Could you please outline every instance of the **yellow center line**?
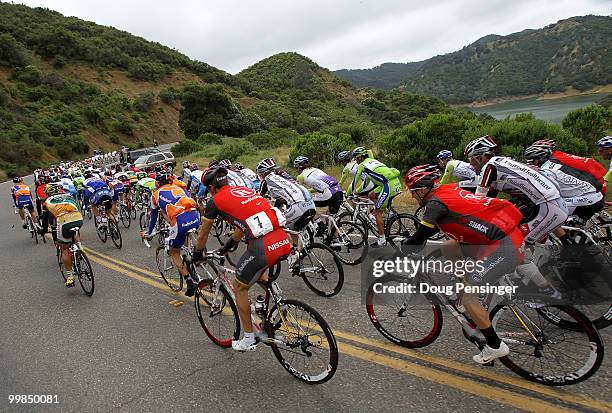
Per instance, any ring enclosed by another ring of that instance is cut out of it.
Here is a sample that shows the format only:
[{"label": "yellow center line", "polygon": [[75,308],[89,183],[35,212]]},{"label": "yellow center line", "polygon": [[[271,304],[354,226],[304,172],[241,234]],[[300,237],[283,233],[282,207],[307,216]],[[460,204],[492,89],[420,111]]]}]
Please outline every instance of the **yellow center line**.
[{"label": "yellow center line", "polygon": [[[474,366],[470,366],[453,360],[420,353],[414,350],[405,348],[381,341],[357,336],[349,333],[334,329],[334,333],[336,337],[395,353],[472,375],[510,385],[534,392],[570,403],[584,406],[593,409],[608,412],[612,410],[612,404],[601,400],[593,399],[580,395],[562,392],[548,387],[517,378],[485,370]],[[159,278],[159,274],[148,271],[100,253],[89,248],[85,248],[87,252],[91,252],[93,260],[97,263],[127,276],[174,295],[193,301],[193,298],[186,297],[169,289],[165,283],[153,281],[147,276],[140,275],[119,266],[122,266]],[[460,382],[467,381],[483,386],[483,384],[470,379],[458,377],[450,374],[453,379]],[[394,360],[402,360],[376,353],[371,353]],[[407,362],[408,364],[428,369],[430,368]],[[111,261],[119,265],[110,264],[104,260]],[[343,343],[348,348],[359,349]],[[437,373],[443,373],[438,370],[431,370]],[[364,349],[363,352],[372,352]],[[362,357],[354,356],[364,359],[363,353]]]},{"label": "yellow center line", "polygon": [[577,410],[567,409],[554,404],[531,397],[523,395],[492,386],[476,381],[461,379],[454,375],[405,361],[401,359],[387,356],[369,350],[358,348],[344,343],[338,342],[338,348],[344,353],[359,359],[377,364],[443,385],[484,398],[516,407],[531,412],[548,412],[552,413],[563,412],[575,412]]}]

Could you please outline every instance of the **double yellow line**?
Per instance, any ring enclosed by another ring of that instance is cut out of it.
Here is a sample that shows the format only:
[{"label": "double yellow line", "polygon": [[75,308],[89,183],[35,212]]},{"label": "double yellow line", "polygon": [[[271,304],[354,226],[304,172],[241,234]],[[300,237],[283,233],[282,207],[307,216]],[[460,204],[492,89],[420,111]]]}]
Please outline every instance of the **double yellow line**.
[{"label": "double yellow line", "polygon": [[[407,374],[484,398],[528,411],[537,412],[571,412],[578,411],[568,407],[564,407],[559,403],[576,406],[582,409],[606,412],[612,411],[612,403],[575,394],[540,385],[519,378],[501,374],[478,367],[400,347],[387,342],[370,339],[334,329],[334,333],[338,341],[339,351],[354,358],[386,367]],[[159,289],[182,300],[187,298],[170,290],[163,282],[159,281],[160,275],[85,247],[90,260],[111,270]],[[555,400],[551,402],[514,391],[518,389],[534,393],[539,396]],[[178,307],[181,300],[173,300],[171,305]],[[421,363],[408,362],[405,358],[415,359]],[[404,358],[394,357],[386,353],[394,353]],[[423,362],[439,368],[433,368],[422,364]],[[485,384],[486,381],[497,385]],[[365,346],[359,347],[353,344]]]}]

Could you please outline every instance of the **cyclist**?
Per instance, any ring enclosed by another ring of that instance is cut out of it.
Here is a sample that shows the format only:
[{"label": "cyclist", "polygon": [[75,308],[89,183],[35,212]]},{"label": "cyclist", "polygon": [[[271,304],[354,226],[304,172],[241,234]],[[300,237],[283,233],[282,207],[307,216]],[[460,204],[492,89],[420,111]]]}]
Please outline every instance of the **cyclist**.
[{"label": "cyclist", "polygon": [[156,189],[151,196],[151,212],[147,232],[140,233],[142,237],[150,238],[155,228],[160,209],[163,217],[170,227],[169,235],[166,240],[169,248],[169,253],[175,266],[186,282],[186,287],[185,295],[189,297],[193,296],[197,285],[194,280],[190,277],[188,269],[181,256],[181,248],[185,243],[188,232],[192,229],[197,229],[200,225],[200,216],[197,210],[197,205],[183,189],[173,184],[170,173],[161,172],[156,174]]},{"label": "cyclist", "polygon": [[77,201],[81,201],[83,196],[83,183],[85,179],[83,175],[80,171],[75,171],[73,174],[73,181],[77,192],[76,197]]},{"label": "cyclist", "polygon": [[191,171],[190,166],[188,161],[184,161],[182,164],[182,176],[181,174],[182,180],[183,182],[188,183],[189,180],[191,176]]},{"label": "cyclist", "polygon": [[[597,142],[599,154],[604,158],[602,159],[608,160],[608,161],[612,159],[612,136],[605,136]],[[612,182],[612,162],[610,162],[610,167],[604,178],[608,184]]]},{"label": "cyclist", "polygon": [[[505,192],[523,204],[537,208],[537,214],[525,224],[525,243],[532,245],[564,223],[568,217],[568,211],[564,201],[556,185],[541,173],[526,165],[503,156],[494,156],[497,145],[491,136],[487,135],[470,141],[464,151],[464,155],[479,174],[479,184],[476,190],[476,194],[494,196],[498,192]],[[567,234],[563,234],[561,238],[562,242],[568,241]]]},{"label": "cyclist", "polygon": [[106,225],[106,224],[99,215],[98,207],[104,207],[107,213],[112,214],[112,204],[113,204],[111,191],[108,185],[100,178],[93,176],[84,181],[84,186],[85,188],[84,193],[86,204],[90,205],[95,218],[96,226],[102,225]]},{"label": "cyclist", "polygon": [[[522,233],[517,226],[522,218],[519,210],[506,200],[476,195],[453,184],[440,185],[437,181],[439,177],[434,165],[422,165],[412,168],[406,175],[405,185],[419,205],[425,207],[424,215],[416,232],[405,243],[409,245],[424,245],[429,237],[437,233],[438,228],[452,239],[443,243],[442,250],[445,257],[452,260],[465,259],[486,261],[487,266],[474,266],[475,270],[465,276],[468,283],[478,285],[496,282],[502,276],[513,272],[523,261],[524,249],[524,241]],[[461,302],[470,317],[474,321],[486,340],[486,345],[481,352],[473,357],[474,361],[480,364],[486,364],[497,358],[506,356],[509,352],[508,346],[500,340],[492,325],[487,311],[474,294],[462,294]]]},{"label": "cyclist", "polygon": [[558,163],[551,162],[550,158],[552,151],[550,148],[538,145],[533,145],[525,149],[524,156],[528,164],[533,166],[549,179],[557,184],[561,195],[565,201],[569,214],[573,214],[585,221],[591,218],[592,215],[604,208],[604,202],[602,193],[597,191],[594,186],[587,182],[563,172],[563,165]]},{"label": "cyclist", "polygon": [[440,184],[453,183],[457,183],[458,186],[474,191],[476,187],[475,179],[477,175],[475,170],[469,163],[454,159],[451,151],[447,150],[442,150],[436,156],[438,164],[444,172],[440,180]]},{"label": "cyclist", "polygon": [[354,192],[357,193],[363,191],[364,183],[361,179],[364,174],[369,181],[373,182],[377,187],[369,193],[368,198],[374,202],[374,215],[378,232],[378,240],[371,245],[373,248],[385,246],[387,243],[384,235],[385,231],[383,215],[383,211],[390,205],[392,199],[401,192],[402,188],[399,178],[400,173],[397,169],[389,167],[375,159],[371,155],[365,147],[358,147],[353,150],[352,154],[358,166],[351,185],[347,191],[347,196]]},{"label": "cyclist", "polygon": [[253,183],[249,180],[245,179],[244,175],[232,170],[232,162],[228,159],[224,159],[219,161],[217,165],[226,169],[227,171],[227,181],[228,185],[233,186],[243,186],[249,188],[253,188]]},{"label": "cyclist", "polygon": [[259,179],[256,174],[252,169],[245,167],[241,164],[240,163],[236,163],[235,162],[233,170],[240,174],[247,180],[251,181],[253,184],[253,188],[258,191],[259,189],[260,183]]},{"label": "cyclist", "polygon": [[300,173],[297,178],[298,183],[309,187],[316,207],[328,207],[329,213],[334,215],[338,212],[343,201],[343,193],[338,181],[321,170],[311,166],[309,158],[302,156],[298,156],[294,161],[293,165]]},{"label": "cyclist", "polygon": [[206,205],[203,222],[198,234],[198,240],[194,260],[201,260],[212,226],[217,218],[222,218],[236,228],[231,237],[218,252],[222,254],[235,249],[241,239],[246,238],[248,246],[236,265],[236,278],[234,282],[236,301],[240,319],[245,332],[242,340],[232,341],[232,349],[239,351],[255,351],[258,340],[253,330],[248,293],[249,288],[258,280],[267,281],[265,271],[289,254],[291,246],[286,234],[282,228],[284,219],[282,213],[274,208],[259,194],[250,188],[228,186],[227,169],[220,167],[213,167],[206,170],[202,181],[211,195]]},{"label": "cyclist", "polygon": [[53,229],[53,238],[55,242],[59,244],[61,252],[61,258],[64,266],[66,278],[65,286],[70,288],[74,286],[74,278],[69,248],[73,241],[73,233],[75,243],[81,242],[78,233],[71,232],[73,228],[81,228],[83,224],[83,217],[79,211],[77,202],[70,194],[64,193],[60,186],[55,183],[45,185],[44,191],[47,196],[45,203],[46,210],[43,215],[43,225],[42,236],[45,233],[50,219],[51,220]]},{"label": "cyclist", "polygon": [[594,159],[570,154],[556,150],[556,141],[548,139],[535,141],[533,145],[550,147],[552,153],[550,157],[550,161],[564,165],[563,171],[582,180],[590,183],[599,191],[605,195],[606,191],[605,181],[604,177],[606,173],[605,168],[598,162]]},{"label": "cyclist", "polygon": [[17,210],[22,223],[22,228],[26,230],[25,216],[22,208],[25,206],[30,212],[35,229],[38,230],[38,224],[37,215],[34,206],[30,189],[24,182],[23,178],[16,176],[12,179],[15,185],[11,188],[11,195],[13,199],[14,206]]},{"label": "cyclist", "polygon": [[[346,181],[350,178],[351,182],[354,177],[356,173],[358,168],[358,164],[352,158],[350,151],[342,151],[338,153],[336,159],[344,165],[339,183],[339,185],[343,188]],[[362,179],[363,183],[361,192],[354,195],[358,196],[367,196],[375,187],[374,183],[367,179],[366,175],[362,175]],[[369,151],[370,156],[373,157],[372,151]]]},{"label": "cyclist", "polygon": [[69,175],[65,174],[60,177],[59,183],[65,193],[68,193],[75,198],[75,201],[77,198],[77,190],[73,180]]}]

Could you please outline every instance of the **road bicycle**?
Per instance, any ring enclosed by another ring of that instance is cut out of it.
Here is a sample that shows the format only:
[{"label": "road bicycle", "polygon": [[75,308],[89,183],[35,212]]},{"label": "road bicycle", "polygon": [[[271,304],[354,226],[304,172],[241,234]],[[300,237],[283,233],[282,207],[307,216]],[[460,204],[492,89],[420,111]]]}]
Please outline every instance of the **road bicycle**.
[{"label": "road bicycle", "polygon": [[[80,242],[76,243],[74,240],[76,235],[79,231],[79,228],[73,228],[70,230],[72,233],[72,241],[68,250],[70,254],[71,258],[73,272],[84,292],[88,296],[92,296],[95,288],[94,275],[89,261],[84,251],[83,250]],[[65,283],[67,279],[63,262],[61,256],[61,250],[58,242],[56,245],[56,253],[58,265]]]},{"label": "road bicycle", "polygon": [[367,240],[367,236],[362,227],[352,222],[346,221],[339,221],[336,216],[322,214],[318,229],[312,221],[309,225],[311,229],[308,234],[315,234],[310,240],[311,243],[318,239],[323,244],[331,248],[336,254],[342,263],[351,266],[357,265],[361,263],[367,255],[369,246]]},{"label": "road bicycle", "polygon": [[[341,207],[344,211],[339,214],[337,220],[339,222],[351,222],[360,226],[363,230],[368,238],[377,238],[378,230],[375,217],[373,213],[374,206],[374,202],[366,198],[352,196],[345,198]],[[399,213],[392,207],[393,198],[389,201],[389,205],[383,214],[384,224],[386,228],[390,219]]]},{"label": "road bicycle", "polygon": [[100,206],[102,207],[98,207],[99,219],[99,223],[97,220],[95,223],[96,232],[100,240],[104,243],[107,241],[109,235],[113,243],[117,249],[122,249],[122,238],[120,230],[114,217],[111,215],[110,219],[108,219],[105,206]]},{"label": "road bicycle", "polygon": [[[21,208],[24,215],[24,222],[26,226],[26,230],[30,233],[32,239],[34,239],[35,244],[39,244],[38,237],[38,230],[35,224],[31,214],[26,204]],[[15,207],[15,214],[19,213]]]},{"label": "road bicycle", "polygon": [[[157,220],[154,231],[157,236],[158,241],[158,245],[164,245],[169,230],[168,225],[164,219],[161,213],[160,213]],[[148,206],[140,213],[139,220],[139,225],[141,232],[147,232],[150,218],[150,207]]]},{"label": "road bicycle", "polygon": [[131,223],[131,212],[127,205],[128,204],[126,204],[122,202],[118,202],[117,209],[118,215],[121,222],[124,227],[124,228],[128,229],[130,227]]},{"label": "road bicycle", "polygon": [[[510,355],[498,359],[509,369],[527,380],[551,386],[572,385],[583,381],[594,375],[603,362],[604,345],[598,330],[588,318],[574,307],[563,305],[543,306],[517,302],[499,303],[504,298],[490,293],[482,299],[483,305],[490,310],[491,322],[501,340],[510,347]],[[391,273],[375,280],[369,286],[366,297],[366,306],[369,319],[377,330],[388,340],[400,346],[411,348],[421,348],[433,343],[439,336],[443,324],[442,307],[461,325],[463,336],[481,350],[487,341],[471,319],[463,312],[455,297],[439,293],[418,293],[420,284],[439,285],[432,274],[418,272],[413,279]],[[386,288],[404,288],[408,284],[416,286],[416,293],[376,294]],[[441,253],[437,250],[423,260],[440,258]],[[454,285],[457,280],[452,274],[442,274],[446,279],[450,278],[450,285]],[[511,286],[513,282],[506,275],[500,284]]]},{"label": "road bicycle", "polygon": [[[169,234],[169,227],[162,227],[159,231],[155,231],[149,236],[153,237],[157,236],[164,239],[164,242],[156,247],[155,251],[156,265],[162,278],[171,290],[178,292],[183,290],[184,280],[175,265],[169,253],[169,247],[166,239]],[[181,248],[181,254],[183,261],[187,266],[192,261],[197,237],[197,229],[194,228],[188,231],[184,245]],[[143,242],[148,248],[152,248],[147,239],[143,238]],[[195,278],[196,283],[199,280]]]},{"label": "road bicycle", "polygon": [[[262,299],[258,299],[256,306],[251,305],[251,316],[259,342],[271,348],[277,360],[291,375],[304,382],[311,384],[321,384],[331,379],[335,374],[338,363],[338,346],[332,330],[320,314],[310,306],[300,301],[282,297],[280,288],[274,280],[266,283],[257,283],[266,291]],[[230,279],[234,277],[234,269],[225,266],[225,258],[212,251],[206,253],[206,261],[196,266],[203,275],[195,295],[196,314],[205,333],[217,345],[224,348],[230,348],[233,340],[239,340],[241,327],[235,300],[234,290]]]}]

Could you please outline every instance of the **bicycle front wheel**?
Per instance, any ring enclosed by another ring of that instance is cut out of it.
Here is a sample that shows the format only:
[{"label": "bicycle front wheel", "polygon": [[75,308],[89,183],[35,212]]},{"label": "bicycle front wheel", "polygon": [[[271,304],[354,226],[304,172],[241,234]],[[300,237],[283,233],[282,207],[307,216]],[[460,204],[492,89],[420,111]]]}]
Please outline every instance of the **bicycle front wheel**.
[{"label": "bicycle front wheel", "polygon": [[130,227],[131,223],[131,219],[130,214],[126,208],[122,207],[119,212],[120,219],[123,226],[127,229]]},{"label": "bicycle front wheel", "polygon": [[337,255],[328,246],[318,243],[312,243],[300,253],[300,275],[309,288],[318,295],[326,297],[332,297],[340,292],[344,283],[344,273],[342,265]]},{"label": "bicycle front wheel", "polygon": [[232,344],[232,340],[238,340],[240,333],[240,322],[236,305],[230,295],[222,284],[218,284],[210,279],[203,279],[199,284],[195,294],[195,307],[197,316],[202,328],[210,339],[217,345],[224,348],[229,348]]},{"label": "bicycle front wheel", "polygon": [[96,224],[96,232],[100,240],[104,243],[107,241],[108,234],[108,230],[107,227],[99,225]]},{"label": "bicycle front wheel", "polygon": [[385,225],[385,238],[394,245],[401,248],[401,242],[405,240],[415,233],[419,223],[418,219],[413,215],[406,213],[400,213],[392,216]]},{"label": "bicycle front wheel", "polygon": [[172,259],[165,249],[165,246],[157,246],[155,254],[157,267],[164,282],[174,291],[181,291],[183,287],[183,278],[175,267]]},{"label": "bicycle front wheel", "polygon": [[274,306],[271,311],[266,322],[268,336],[274,339],[271,345],[274,354],[282,366],[292,375],[300,380],[309,384],[318,384],[326,382],[332,378],[336,371],[338,364],[338,349],[335,337],[331,329],[321,315],[310,306],[297,300],[288,299],[282,301],[279,306]]},{"label": "bicycle front wheel", "polygon": [[[515,373],[530,381],[552,386],[572,385],[583,381],[592,376],[601,366],[604,354],[604,346],[600,335],[588,318],[571,306],[551,306],[535,309],[525,305],[497,306],[491,312],[492,323],[499,337],[509,346],[511,351],[509,355],[500,359],[503,364]],[[571,320],[576,329],[568,329],[550,320]]]},{"label": "bicycle front wheel", "polygon": [[89,261],[87,257],[84,252],[80,251],[74,251],[74,264],[77,276],[80,284],[84,292],[88,296],[92,296],[94,292],[95,285],[94,280],[94,275]]},{"label": "bicycle front wheel", "polygon": [[336,254],[343,264],[354,266],[360,264],[368,253],[368,241],[367,236],[361,227],[351,222],[342,221],[337,223],[338,230],[337,237],[331,240],[328,245]]},{"label": "bicycle front wheel", "polygon": [[443,320],[441,309],[439,305],[431,303],[425,296],[406,292],[405,294],[393,293],[382,294],[383,291],[401,291],[400,287],[408,280],[390,274],[379,279],[375,279],[369,287],[366,296],[366,308],[370,320],[376,329],[388,340],[400,346],[410,348],[419,348],[427,346],[435,341],[442,330]]}]

